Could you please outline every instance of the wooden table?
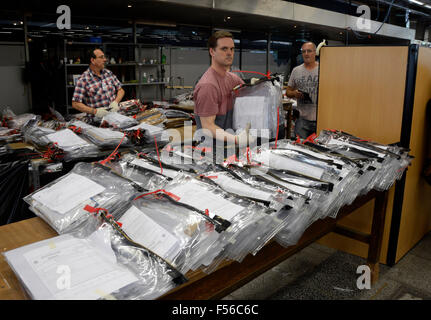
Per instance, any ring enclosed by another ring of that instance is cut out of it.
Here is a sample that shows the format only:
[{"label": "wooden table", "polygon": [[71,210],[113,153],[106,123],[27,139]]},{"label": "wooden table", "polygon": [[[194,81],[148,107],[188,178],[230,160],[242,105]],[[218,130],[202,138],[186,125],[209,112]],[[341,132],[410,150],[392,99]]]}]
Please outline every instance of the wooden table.
[{"label": "wooden table", "polygon": [[[352,204],[341,209],[336,219],[328,218],[317,221],[308,228],[296,245],[285,248],[274,241],[270,242],[254,256],[248,255],[241,263],[235,262],[224,262],[212,274],[206,274],[200,271],[190,272],[186,275],[189,281],[182,285],[175,288],[160,298],[164,300],[168,299],[195,300],[220,299],[281,262],[330,232],[336,232],[359,241],[369,244],[367,263],[371,270],[371,283],[377,282],[379,271],[379,259],[382,240],[388,193],[373,190],[366,195],[358,198]],[[0,251],[2,252],[35,242],[57,236],[56,232],[41,219],[37,217],[0,227]],[[338,226],[336,222],[374,198],[375,202],[371,234],[365,234]],[[0,255],[0,299],[29,299],[19,282],[2,255]]]}]

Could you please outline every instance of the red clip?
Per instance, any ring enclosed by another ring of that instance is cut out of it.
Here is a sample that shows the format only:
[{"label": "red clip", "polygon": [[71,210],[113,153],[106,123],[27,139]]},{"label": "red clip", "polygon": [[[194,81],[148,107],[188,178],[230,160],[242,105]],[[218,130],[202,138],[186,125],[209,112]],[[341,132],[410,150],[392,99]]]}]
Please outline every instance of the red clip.
[{"label": "red clip", "polygon": [[[205,224],[206,228],[207,231],[210,232],[214,230],[214,225],[211,223],[207,221]],[[209,210],[207,209],[205,209],[205,215],[209,217]]]},{"label": "red clip", "polygon": [[125,132],[120,142],[114,151],[105,159],[101,161],[100,160],[100,164],[104,165],[108,162],[115,159],[116,155],[117,155],[117,151],[120,146],[122,143],[124,138],[125,138],[126,135]]},{"label": "red clip", "polygon": [[216,179],[219,177],[217,176],[205,176],[202,174],[199,176],[202,177],[210,179]]},{"label": "red clip", "polygon": [[180,199],[180,197],[179,197],[174,194],[163,189],[159,189],[157,190],[152,192],[146,193],[135,198],[134,200],[136,200],[142,197],[153,194],[157,195],[156,194],[161,192],[169,196],[176,201],[179,201]]},{"label": "red clip", "polygon": [[90,212],[90,213],[94,213],[99,214],[99,211],[103,211],[108,212],[106,209],[102,208],[96,208],[89,205],[86,205],[84,208],[84,210]]},{"label": "red clip", "polygon": [[307,137],[303,142],[302,144],[306,144],[304,143],[308,142],[315,144],[316,143],[314,139],[318,136],[314,133],[313,133]]},{"label": "red clip", "polygon": [[227,158],[225,162],[226,164],[230,164],[235,162],[239,162],[239,160],[236,156],[235,154]]}]

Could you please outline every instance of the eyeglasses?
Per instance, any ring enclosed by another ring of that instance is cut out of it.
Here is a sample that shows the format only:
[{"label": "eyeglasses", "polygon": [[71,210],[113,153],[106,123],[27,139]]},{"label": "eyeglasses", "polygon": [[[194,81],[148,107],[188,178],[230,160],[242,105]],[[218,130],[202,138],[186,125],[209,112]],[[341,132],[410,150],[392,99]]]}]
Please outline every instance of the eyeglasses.
[{"label": "eyeglasses", "polygon": [[306,50],[301,49],[301,52],[304,53],[311,53],[315,51],[316,50],[308,49],[304,49]]}]

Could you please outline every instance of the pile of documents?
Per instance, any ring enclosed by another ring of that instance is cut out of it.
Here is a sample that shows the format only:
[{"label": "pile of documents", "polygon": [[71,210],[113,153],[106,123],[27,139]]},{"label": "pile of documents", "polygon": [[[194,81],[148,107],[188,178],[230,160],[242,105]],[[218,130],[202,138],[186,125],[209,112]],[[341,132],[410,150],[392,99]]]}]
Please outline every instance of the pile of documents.
[{"label": "pile of documents", "polygon": [[119,131],[113,130],[109,128],[102,128],[91,125],[78,120],[73,121],[69,122],[69,128],[73,128],[75,131],[80,133],[82,137],[94,144],[102,150],[109,149],[114,149],[118,146],[126,146],[130,145],[130,141],[125,135],[125,134]]},{"label": "pile of documents", "polygon": [[109,113],[105,115],[102,119],[101,124],[102,127],[111,127],[117,129],[124,129],[138,124],[138,123],[134,118],[126,116],[116,112],[109,112]]},{"label": "pile of documents", "polygon": [[[155,299],[187,280],[187,272],[199,269],[208,273],[213,272],[222,261],[231,260],[241,262],[247,254],[255,254],[273,238],[283,246],[294,245],[313,222],[328,217],[335,218],[341,208],[372,189],[387,190],[400,178],[411,160],[406,149],[363,140],[339,131],[322,131],[318,138],[299,144],[285,139],[269,145],[256,147],[236,159],[217,164],[208,161],[209,157],[200,156],[201,150],[192,147],[168,145],[161,150],[129,154],[106,166],[99,164],[78,163],[71,172],[24,198],[33,212],[53,227],[61,236],[6,252],[5,257],[31,296],[36,299]],[[69,290],[64,290],[64,282],[59,286],[55,273],[44,271],[57,269],[68,265],[71,270],[81,270],[69,284]]]}]

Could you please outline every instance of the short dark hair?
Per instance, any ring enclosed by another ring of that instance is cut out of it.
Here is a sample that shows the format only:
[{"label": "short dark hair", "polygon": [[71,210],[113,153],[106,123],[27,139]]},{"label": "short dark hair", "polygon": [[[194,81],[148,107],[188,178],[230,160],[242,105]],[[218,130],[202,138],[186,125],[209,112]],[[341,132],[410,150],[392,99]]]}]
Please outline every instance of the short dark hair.
[{"label": "short dark hair", "polygon": [[91,58],[95,59],[97,58],[94,52],[96,50],[100,50],[104,51],[99,47],[93,47],[95,48],[88,49],[86,53],[86,57],[85,61],[86,61],[90,64],[91,62]]},{"label": "short dark hair", "polygon": [[219,30],[212,34],[210,38],[208,40],[207,47],[208,45],[208,50],[211,48],[215,49],[217,46],[217,40],[221,38],[232,38],[232,40],[234,39],[232,33],[223,30]]}]

